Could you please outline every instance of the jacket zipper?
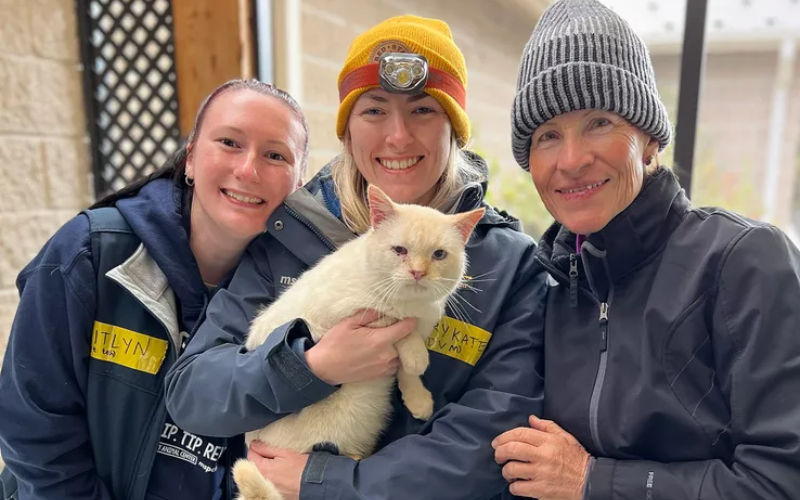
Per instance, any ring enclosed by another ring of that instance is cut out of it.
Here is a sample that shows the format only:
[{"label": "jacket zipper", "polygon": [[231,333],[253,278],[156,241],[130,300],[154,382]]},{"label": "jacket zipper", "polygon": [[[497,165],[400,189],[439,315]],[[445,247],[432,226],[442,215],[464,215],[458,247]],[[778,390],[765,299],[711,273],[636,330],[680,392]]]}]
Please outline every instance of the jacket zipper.
[{"label": "jacket zipper", "polygon": [[570,306],[573,308],[577,307],[578,299],[578,275],[577,254],[571,253],[569,257],[569,288]]},{"label": "jacket zipper", "polygon": [[602,301],[599,305],[599,322],[601,341],[600,354],[600,358],[590,401],[590,429],[593,441],[598,450],[604,455],[606,455],[600,439],[599,428],[599,404],[605,378],[607,369],[608,324],[608,318],[609,304]]},{"label": "jacket zipper", "polygon": [[333,251],[337,250],[337,247],[315,226],[303,216],[288,206],[286,204],[285,207],[286,211],[311,230],[329,249]]},{"label": "jacket zipper", "polygon": [[565,276],[560,270],[538,258],[539,263],[551,274],[565,280],[569,279],[570,287],[570,303],[577,302],[577,290],[579,289],[597,303],[599,307],[599,314],[598,323],[601,340],[600,353],[600,358],[590,401],[589,414],[589,425],[593,443],[602,454],[606,455],[600,439],[599,428],[599,404],[607,369],[608,326],[610,302],[600,302],[595,295],[577,284],[577,254],[570,253],[570,267],[569,276]]}]

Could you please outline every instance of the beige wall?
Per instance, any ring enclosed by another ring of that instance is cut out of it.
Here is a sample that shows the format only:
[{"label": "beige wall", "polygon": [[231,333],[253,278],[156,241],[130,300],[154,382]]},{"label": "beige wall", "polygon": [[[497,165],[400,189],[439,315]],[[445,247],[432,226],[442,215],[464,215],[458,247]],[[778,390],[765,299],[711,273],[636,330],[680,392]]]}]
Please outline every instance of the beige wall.
[{"label": "beige wall", "polygon": [[[723,53],[711,53],[707,55],[699,108],[695,164],[704,160],[710,161],[721,171],[751,185],[758,204],[763,203],[762,194],[765,179],[773,96],[778,65],[778,52],[776,51]],[[800,165],[798,158],[800,151],[800,62],[795,61],[787,103],[784,138],[780,153],[783,167],[780,174],[776,219],[772,221],[784,228],[789,224],[795,190],[795,174]],[[680,70],[680,54],[657,54],[652,56],[660,92],[668,105],[671,119],[675,124]]]},{"label": "beige wall", "polygon": [[90,202],[91,195],[88,144],[85,140],[85,127],[74,0],[0,0],[0,354],[4,352],[18,298],[14,284],[17,273],[36,253],[57,228]]},{"label": "beige wall", "polygon": [[535,23],[534,19],[505,4],[480,0],[303,0],[301,10],[302,78],[303,82],[301,103],[308,117],[312,135],[310,168],[314,173],[339,152],[339,142],[334,132],[335,116],[338,103],[337,78],[351,42],[359,33],[387,18],[403,13],[443,19],[450,25],[456,42],[464,52],[468,70],[468,99],[467,110],[473,123],[473,145],[509,168],[517,168],[510,150],[510,105],[513,98],[519,57]]}]

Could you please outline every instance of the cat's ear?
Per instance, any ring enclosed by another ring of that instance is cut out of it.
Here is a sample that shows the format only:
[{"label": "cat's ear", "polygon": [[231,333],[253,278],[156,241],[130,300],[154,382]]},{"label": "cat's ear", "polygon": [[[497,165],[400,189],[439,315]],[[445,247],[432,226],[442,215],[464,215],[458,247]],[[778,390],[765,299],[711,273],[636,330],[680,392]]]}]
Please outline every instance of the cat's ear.
[{"label": "cat's ear", "polygon": [[467,242],[474,228],[483,216],[486,208],[480,208],[461,214],[452,216],[457,219],[456,220],[455,226],[461,235],[464,242]]},{"label": "cat's ear", "polygon": [[394,214],[395,210],[393,202],[384,192],[374,185],[368,185],[368,200],[370,212],[370,221],[373,228],[377,227],[384,221]]}]

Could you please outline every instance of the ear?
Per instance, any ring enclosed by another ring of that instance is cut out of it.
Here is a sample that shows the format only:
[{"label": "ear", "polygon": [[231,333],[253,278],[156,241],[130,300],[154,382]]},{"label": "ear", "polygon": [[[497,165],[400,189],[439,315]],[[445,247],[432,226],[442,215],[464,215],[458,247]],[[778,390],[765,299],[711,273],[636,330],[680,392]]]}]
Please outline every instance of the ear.
[{"label": "ear", "polygon": [[374,185],[368,185],[368,200],[370,211],[370,218],[371,226],[375,228],[395,213],[395,209],[394,204],[388,196],[384,192]]},{"label": "ear", "polygon": [[455,226],[461,235],[464,242],[467,242],[474,228],[483,216],[485,212],[485,208],[479,208],[466,213],[453,216],[457,218]]},{"label": "ear", "polygon": [[191,143],[187,143],[186,148],[185,173],[189,177],[193,178],[194,176],[193,154],[192,153],[193,148]]},{"label": "ear", "polygon": [[658,152],[660,145],[658,141],[651,136],[648,142],[644,149],[644,155],[643,160],[644,162],[647,158],[654,157],[658,154]]}]

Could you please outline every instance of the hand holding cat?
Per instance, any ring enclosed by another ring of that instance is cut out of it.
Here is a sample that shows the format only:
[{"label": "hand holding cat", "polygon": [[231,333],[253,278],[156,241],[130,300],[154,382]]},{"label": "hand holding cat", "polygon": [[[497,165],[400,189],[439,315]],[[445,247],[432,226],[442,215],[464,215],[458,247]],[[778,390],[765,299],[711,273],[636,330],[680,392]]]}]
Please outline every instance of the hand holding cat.
[{"label": "hand holding cat", "polygon": [[394,344],[411,333],[416,328],[416,318],[406,318],[388,326],[377,328],[366,326],[381,318],[380,314],[372,310],[367,310],[353,315],[343,320],[324,335],[317,344],[306,352],[306,360],[311,371],[320,379],[332,385],[369,380],[394,375],[399,367],[398,353]]},{"label": "hand holding cat", "polygon": [[285,449],[271,447],[260,441],[252,441],[248,450],[247,459],[253,462],[264,477],[271,481],[282,495],[284,500],[298,500],[300,491],[302,475],[308,460],[309,455]]},{"label": "hand holding cat", "polygon": [[497,463],[503,466],[503,476],[511,483],[510,492],[515,495],[546,500],[581,500],[590,458],[589,454],[574,437],[552,421],[540,419],[533,415],[529,418],[530,428],[520,427],[502,434],[492,442]]}]

